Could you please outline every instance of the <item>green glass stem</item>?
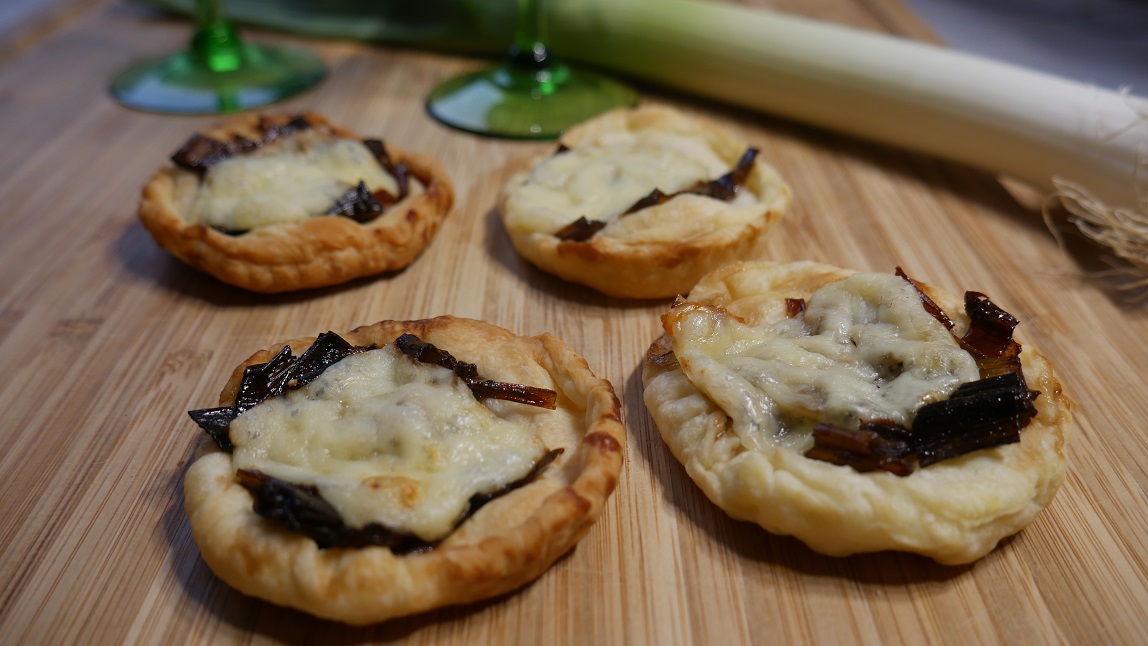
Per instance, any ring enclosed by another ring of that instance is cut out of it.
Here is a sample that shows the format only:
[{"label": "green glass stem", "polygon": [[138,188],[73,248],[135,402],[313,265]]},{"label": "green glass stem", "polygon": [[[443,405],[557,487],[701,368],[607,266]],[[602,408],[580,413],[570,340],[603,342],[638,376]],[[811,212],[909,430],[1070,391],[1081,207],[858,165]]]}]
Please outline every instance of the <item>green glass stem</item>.
[{"label": "green glass stem", "polygon": [[231,72],[240,68],[243,62],[243,44],[240,39],[237,32],[229,22],[224,21],[212,24],[199,26],[192,38],[190,48],[192,55],[200,64],[214,72]]},{"label": "green glass stem", "polygon": [[161,113],[196,114],[231,112],[261,107],[297,94],[314,86],[325,76],[326,71],[322,61],[309,52],[298,48],[244,43],[231,23],[224,18],[220,0],[201,0],[197,2],[196,29],[187,48],[169,55],[141,62],[127,68],[113,79],[108,91],[114,99],[127,107]]},{"label": "green glass stem", "polygon": [[552,56],[545,42],[545,25],[540,5],[534,0],[519,0],[518,26],[506,61],[497,66],[449,79],[434,89],[427,100],[427,110],[435,118],[452,127],[484,135],[513,138],[553,139],[571,126],[612,108],[635,105],[637,97],[633,89],[607,77],[566,65]]}]

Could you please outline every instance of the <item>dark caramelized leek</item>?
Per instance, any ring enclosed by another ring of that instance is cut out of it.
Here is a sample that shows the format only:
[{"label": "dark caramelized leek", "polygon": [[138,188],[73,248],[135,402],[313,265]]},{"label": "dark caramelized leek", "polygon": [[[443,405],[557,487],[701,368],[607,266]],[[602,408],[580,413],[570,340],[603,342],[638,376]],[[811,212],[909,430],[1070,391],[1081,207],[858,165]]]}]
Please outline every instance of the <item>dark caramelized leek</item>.
[{"label": "dark caramelized leek", "polygon": [[910,277],[898,266],[896,269],[895,274],[910,283],[916,290],[922,302],[924,309],[947,329],[951,331],[955,325],[951,318],[926,294],[920,288],[918,282]]},{"label": "dark caramelized leek", "polygon": [[229,436],[230,423],[235,420],[241,412],[235,406],[225,407],[193,410],[188,412],[193,421],[205,431],[221,450],[231,453],[234,449]]},{"label": "dark caramelized leek", "polygon": [[468,503],[468,509],[458,523],[459,525],[489,502],[497,498],[534,481],[545,467],[552,463],[559,456],[565,451],[562,447],[548,451],[541,457],[524,477],[493,492],[476,494],[471,497]]},{"label": "dark caramelized leek", "polygon": [[397,203],[410,194],[410,169],[404,162],[395,162],[390,156],[383,142],[377,139],[364,139],[363,143],[371,152],[382,168],[395,178],[398,188],[398,194],[393,194],[384,189],[370,190],[363,181],[343,195],[326,213],[330,215],[341,215],[352,219],[360,223],[367,223],[380,215],[387,207]]},{"label": "dark caramelized leek", "polygon": [[337,200],[335,204],[326,213],[330,215],[339,215],[350,218],[361,223],[370,221],[383,211],[383,207],[363,181],[360,181],[357,186],[349,190]]},{"label": "dark caramelized leek", "polygon": [[189,411],[189,415],[216,443],[222,450],[230,452],[234,448],[228,435],[229,425],[238,415],[271,397],[281,394],[287,390],[301,387],[312,381],[329,366],[354,353],[368,349],[353,346],[340,336],[330,331],[321,335],[298,357],[294,357],[289,346],[284,346],[276,356],[266,363],[248,366],[244,370],[234,406],[203,409]]},{"label": "dark caramelized leek", "polygon": [[811,458],[851,467],[860,472],[883,470],[899,476],[909,476],[914,470],[912,462],[907,459],[911,454],[910,445],[904,441],[885,437],[875,430],[849,429],[820,422],[813,430],[814,446],[805,452],[805,456]]},{"label": "dark caramelized leek", "polygon": [[[257,126],[261,133],[259,141],[236,136],[232,141],[224,141],[200,134],[196,134],[189,138],[171,158],[176,165],[202,175],[212,166],[228,158],[250,152],[283,137],[290,136],[313,126],[304,115],[298,115],[286,122],[280,123],[267,117],[261,117]],[[363,143],[371,152],[382,167],[395,178],[398,188],[397,196],[384,189],[370,191],[363,181],[338,199],[325,214],[346,216],[360,223],[369,222],[383,212],[385,208],[400,201],[410,194],[410,169],[405,163],[393,161],[387,152],[383,142],[377,139],[364,139]],[[242,230],[217,229],[222,233],[233,236],[247,233]]]},{"label": "dark caramelized leek", "polygon": [[[1021,345],[1012,338],[1013,332],[1019,321],[979,292],[968,291],[965,295],[965,310],[970,319],[970,325],[964,336],[957,339],[962,348],[971,354],[977,362],[981,377],[985,378],[1012,372],[1022,373],[1020,358]],[[935,302],[922,291],[916,281],[905,274],[901,268],[897,267],[896,274],[912,284],[916,289],[927,312],[951,331],[954,327],[953,321]]]},{"label": "dark caramelized leek", "polygon": [[903,476],[912,473],[914,460],[920,468],[978,450],[1020,441],[1019,431],[1030,422],[1036,411],[1033,403],[1039,393],[1029,390],[1020,373],[1009,373],[966,383],[957,388],[948,399],[923,406],[917,412],[911,429],[879,422],[864,423],[860,429],[847,429],[827,424],[818,424],[813,431],[814,446],[805,453],[806,457],[849,466],[860,472],[882,469]]},{"label": "dark caramelized leek", "polygon": [[448,352],[422,340],[412,334],[403,334],[395,340],[395,346],[403,353],[418,361],[446,368],[452,371],[465,382],[477,398],[501,399],[551,409],[556,408],[557,392],[548,389],[481,379],[478,375],[477,367],[473,364],[457,360]]},{"label": "dark caramelized leek", "polygon": [[640,199],[634,204],[621,214],[624,216],[653,206],[659,205],[669,200],[672,196],[664,193],[659,189],[655,188],[646,196]]},{"label": "dark caramelized leek", "polygon": [[[339,335],[329,331],[321,335],[298,357],[294,356],[289,346],[285,346],[270,361],[245,368],[234,406],[193,410],[188,412],[189,416],[211,437],[222,450],[230,452],[234,448],[228,436],[229,424],[243,412],[268,399],[311,382],[330,366],[352,354],[375,348],[353,346]],[[477,399],[500,399],[555,410],[557,403],[557,392],[548,389],[481,379],[474,364],[459,361],[447,352],[410,334],[403,334],[394,343],[397,349],[416,360],[450,369],[467,384]]]},{"label": "dark caramelized leek", "polygon": [[382,190],[374,192],[375,197],[385,206],[400,201],[409,195],[410,189],[410,168],[403,162],[395,162],[390,156],[381,140],[375,139],[364,139],[363,143],[372,153],[382,168],[395,178],[398,188],[398,194],[394,195]]},{"label": "dark caramelized leek", "polygon": [[312,125],[305,116],[300,114],[295,116],[286,122],[280,123],[266,116],[260,117],[258,126],[262,133],[262,143],[268,143],[279,138],[293,135],[307,129]]},{"label": "dark caramelized leek", "polygon": [[301,114],[279,125],[265,117],[261,118],[258,126],[261,132],[261,139],[253,140],[242,137],[237,137],[231,141],[223,141],[197,133],[188,139],[171,158],[176,165],[195,172],[201,175],[211,166],[230,157],[250,152],[278,138],[290,135],[310,127],[310,122]]},{"label": "dark caramelized leek", "polygon": [[596,220],[589,220],[583,216],[557,231],[554,236],[562,240],[567,241],[582,242],[589,239],[602,229],[608,224],[604,221]]},{"label": "dark caramelized leek", "polygon": [[753,167],[754,162],[758,153],[757,149],[749,147],[731,171],[713,180],[702,182],[682,192],[701,195],[724,201],[731,201],[748,178]]},{"label": "dark caramelized leek", "polygon": [[918,410],[912,426],[913,440],[920,467],[977,450],[1020,441],[1020,431],[1036,413],[1034,402],[1039,393],[1029,389],[1019,373],[1007,373],[1001,375],[963,384],[946,400],[927,404]]},{"label": "dark caramelized leek", "polygon": [[235,154],[231,145],[225,142],[199,134],[195,134],[190,138],[172,155],[171,159],[176,165],[201,174],[209,167]]},{"label": "dark caramelized leek", "polygon": [[277,523],[290,531],[302,534],[314,540],[320,548],[383,546],[397,553],[407,553],[432,546],[413,535],[389,529],[378,523],[372,523],[360,528],[352,528],[346,525],[336,509],[322,497],[317,487],[297,484],[278,479],[254,470],[238,470],[237,475],[239,483],[250,492],[254,500],[254,511],[259,515]]},{"label": "dark caramelized leek", "polygon": [[[965,294],[965,309],[970,319],[969,329],[959,340],[960,345],[976,358],[983,377],[992,376],[994,370],[1020,371],[1019,354],[1021,350],[1020,344],[1013,339],[1013,332],[1019,321],[1014,317],[991,301],[984,294],[970,291]],[[1018,357],[1015,362],[1007,361],[1011,357]]]}]

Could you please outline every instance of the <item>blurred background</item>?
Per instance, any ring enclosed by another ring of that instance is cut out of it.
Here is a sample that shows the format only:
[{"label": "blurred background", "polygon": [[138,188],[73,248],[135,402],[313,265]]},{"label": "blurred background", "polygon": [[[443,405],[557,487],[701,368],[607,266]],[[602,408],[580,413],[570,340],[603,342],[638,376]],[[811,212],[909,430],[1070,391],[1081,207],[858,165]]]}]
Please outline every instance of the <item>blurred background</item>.
[{"label": "blurred background", "polygon": [[[953,48],[1018,64],[1110,89],[1129,87],[1137,94],[1148,97],[1148,0],[899,0],[911,9],[945,42]],[[79,6],[95,4],[102,0],[0,0],[0,36],[29,27],[42,27]]]},{"label": "blurred background", "polygon": [[1148,0],[901,0],[921,18],[952,48],[1006,61],[1110,89],[1129,87],[1138,95],[1148,96]]}]

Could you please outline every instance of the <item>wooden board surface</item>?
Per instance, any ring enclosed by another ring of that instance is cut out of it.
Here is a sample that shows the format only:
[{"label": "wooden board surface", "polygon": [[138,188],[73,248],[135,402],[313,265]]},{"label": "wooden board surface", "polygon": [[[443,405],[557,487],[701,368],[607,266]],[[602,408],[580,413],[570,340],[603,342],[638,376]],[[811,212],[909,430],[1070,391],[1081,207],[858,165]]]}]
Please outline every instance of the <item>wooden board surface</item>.
[{"label": "wooden board surface", "polygon": [[[970,567],[944,567],[918,556],[890,553],[832,559],[724,515],[699,492],[660,441],[641,402],[639,363],[668,303],[613,301],[535,270],[516,256],[492,209],[502,182],[546,149],[546,144],[494,141],[452,131],[427,119],[420,101],[435,83],[480,62],[414,51],[256,35],[263,40],[302,42],[325,57],[332,74],[320,88],[283,106],[284,110],[315,109],[360,132],[381,135],[404,147],[438,155],[456,183],[458,206],[424,255],[404,271],[335,288],[281,296],[255,296],[198,274],[157,248],[135,217],[139,187],[187,135],[215,119],[148,115],[119,108],[104,95],[106,79],[131,60],[182,45],[188,27],[121,4],[94,6],[0,61],[0,439],[0,643],[227,643],[407,641],[414,644],[1139,643],[1148,635],[1148,445],[1143,428],[1148,415],[1148,315],[1087,273],[1103,267],[1098,250],[1071,236],[1060,249],[1037,214],[1018,206],[994,179],[978,172],[644,86],[643,100],[722,120],[757,145],[793,186],[795,205],[771,236],[767,256],[780,260],[810,259],[866,270],[905,270],[949,290],[981,290],[1022,319],[1021,334],[1051,357],[1078,409],[1067,480],[1055,501],[1031,526]],[[358,629],[322,621],[243,596],[216,579],[200,559],[182,510],[181,480],[199,433],[183,411],[212,404],[230,369],[255,349],[276,341],[378,321],[446,314],[481,318],[523,334],[552,333],[578,349],[597,373],[613,381],[621,399],[630,443],[620,485],[588,537],[535,583],[502,598]],[[890,1],[824,0],[772,5],[876,30],[928,37],[911,15]]]}]

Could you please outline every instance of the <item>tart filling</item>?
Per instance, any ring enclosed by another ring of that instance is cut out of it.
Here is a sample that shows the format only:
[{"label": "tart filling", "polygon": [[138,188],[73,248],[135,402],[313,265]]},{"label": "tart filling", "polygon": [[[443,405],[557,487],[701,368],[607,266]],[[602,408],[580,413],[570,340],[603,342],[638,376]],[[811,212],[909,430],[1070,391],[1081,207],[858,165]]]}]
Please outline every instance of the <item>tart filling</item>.
[{"label": "tart filling", "polygon": [[[186,211],[190,223],[202,223],[229,231],[244,231],[258,227],[297,222],[313,216],[327,214],[342,197],[362,183],[373,193],[381,189],[396,196],[400,190],[396,178],[385,170],[370,149],[361,141],[325,135],[312,128],[291,137],[277,140],[250,153],[227,158],[206,169],[200,189]],[[411,190],[420,191],[422,186],[416,180]]]},{"label": "tart filling", "polygon": [[[651,227],[646,218],[628,217],[640,210],[634,208],[656,191],[667,197],[722,176],[730,170],[730,163],[718,155],[709,141],[701,134],[678,134],[648,129],[629,132],[612,133],[585,144],[558,152],[535,166],[522,186],[509,196],[506,227],[549,234],[568,239],[560,233],[580,218],[601,224],[597,235],[622,239],[638,235],[649,241],[673,240],[672,233],[661,227]],[[760,216],[760,199],[751,191],[738,191],[725,201],[730,206],[713,214],[716,219],[706,226],[740,227]]]},{"label": "tart filling", "polygon": [[240,483],[254,495],[256,512],[313,538],[322,547],[379,544],[400,551],[432,547],[489,500],[527,482],[563,450],[549,451],[530,427],[496,416],[478,397],[497,398],[554,409],[555,391],[480,379],[477,368],[408,333],[382,348],[358,348],[328,331],[296,358],[287,347],[269,362],[252,366],[244,373],[240,396],[234,406],[190,411],[190,415],[231,458]]},{"label": "tart filling", "polygon": [[855,429],[861,422],[875,420],[908,428],[921,405],[946,399],[960,384],[980,378],[977,363],[946,328],[924,309],[913,284],[892,274],[859,273],[816,290],[808,300],[803,313],[760,326],[750,325],[720,308],[697,304],[680,304],[667,317],[674,352],[689,379],[731,417],[733,431],[747,446],[758,448],[768,443],[804,452],[813,445],[813,429],[820,421]]},{"label": "tart filling", "polygon": [[349,526],[362,527],[374,522],[433,543],[453,530],[475,495],[491,493],[525,477],[548,450],[528,428],[500,418],[477,400],[465,383],[446,368],[418,363],[391,346],[350,356],[326,370],[313,382],[245,411],[230,425],[236,470],[255,470],[283,480],[315,486]]}]

